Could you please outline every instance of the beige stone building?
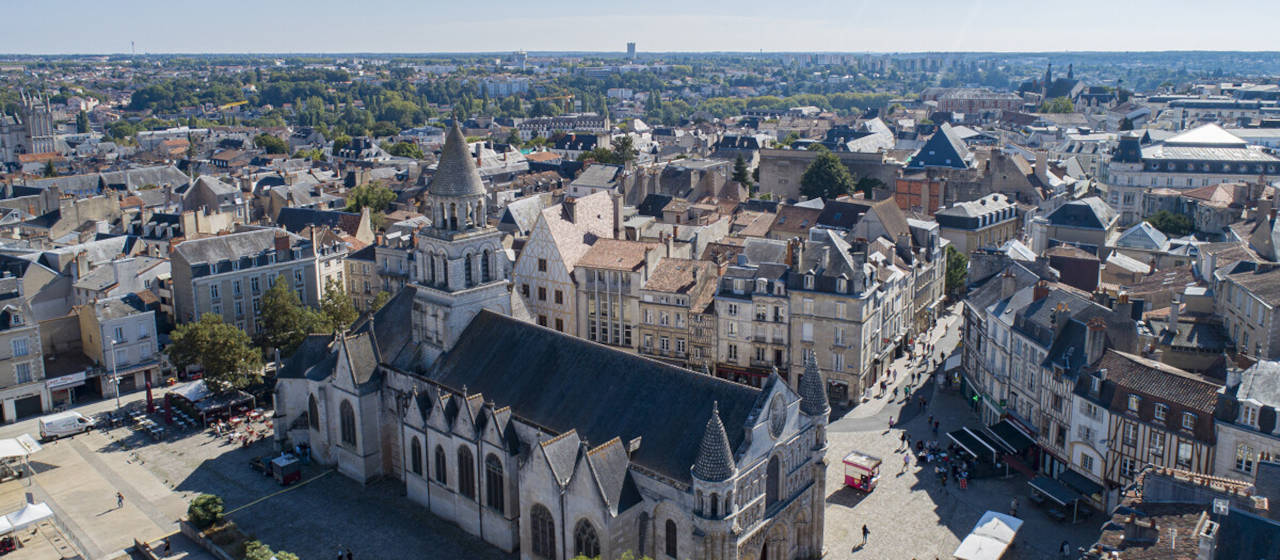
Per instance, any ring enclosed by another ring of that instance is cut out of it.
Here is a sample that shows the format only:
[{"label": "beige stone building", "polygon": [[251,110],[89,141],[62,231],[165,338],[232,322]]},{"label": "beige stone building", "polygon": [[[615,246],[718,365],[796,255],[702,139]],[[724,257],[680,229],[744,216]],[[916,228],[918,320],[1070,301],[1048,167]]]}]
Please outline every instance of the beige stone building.
[{"label": "beige stone building", "polygon": [[571,198],[541,211],[513,268],[512,277],[516,297],[522,298],[531,318],[538,324],[571,334],[579,332],[577,318],[577,287],[573,275],[575,266],[597,240],[613,238],[622,199],[601,192],[578,198]]},{"label": "beige stone building", "polygon": [[639,303],[640,321],[638,328],[640,338],[639,353],[677,365],[700,371],[704,369],[709,372],[714,360],[714,336],[699,330],[715,324],[713,304],[719,268],[712,262],[667,257],[660,262],[641,290],[641,298]]},{"label": "beige stone building", "polygon": [[9,423],[24,418],[38,415],[49,410],[50,402],[49,393],[45,383],[42,348],[38,326],[29,304],[21,297],[16,280],[12,278],[0,279],[0,289],[4,294],[0,299],[0,422]]},{"label": "beige stone building", "polygon": [[1017,238],[1021,229],[1015,202],[1005,194],[991,194],[976,200],[958,203],[935,213],[935,217],[941,229],[942,237],[949,240],[955,248],[963,254],[985,247],[999,247],[1008,240]]},{"label": "beige stone building", "polygon": [[578,337],[635,351],[639,343],[636,328],[640,318],[639,305],[641,290],[658,264],[666,256],[662,245],[626,240],[604,239],[596,242],[578,261],[574,271],[574,279],[576,284]]}]

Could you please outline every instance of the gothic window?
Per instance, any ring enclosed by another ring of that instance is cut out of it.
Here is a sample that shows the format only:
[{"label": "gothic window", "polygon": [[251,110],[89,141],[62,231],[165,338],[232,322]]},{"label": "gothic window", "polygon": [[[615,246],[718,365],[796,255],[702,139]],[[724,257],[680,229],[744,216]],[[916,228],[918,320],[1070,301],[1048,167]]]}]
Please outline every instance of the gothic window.
[{"label": "gothic window", "polygon": [[474,465],[473,457],[468,447],[463,446],[458,448],[457,457],[459,478],[458,476],[459,491],[463,496],[474,500],[476,496]]},{"label": "gothic window", "polygon": [[716,492],[711,494],[710,513],[710,518],[719,518],[719,496]]},{"label": "gothic window", "polygon": [[672,558],[677,558],[678,548],[678,536],[676,524],[673,520],[668,519],[665,524],[665,551],[666,555]]},{"label": "gothic window", "polygon": [[449,225],[449,229],[453,230],[457,230],[458,225],[457,212],[457,207],[455,203],[451,203],[449,207],[449,214],[448,219]]},{"label": "gothic window", "polygon": [[504,498],[504,487],[503,466],[500,460],[496,455],[491,454],[486,458],[485,465],[485,469],[486,504],[490,507],[500,511],[504,510],[505,501]]},{"label": "gothic window", "polygon": [[446,455],[442,446],[437,445],[434,452],[435,474],[436,481],[443,485],[447,485],[447,472]]},{"label": "gothic window", "polygon": [[436,270],[435,255],[428,255],[428,282],[434,284],[436,281]]},{"label": "gothic window", "polygon": [[649,522],[649,517],[647,512],[641,512],[639,517],[638,538],[638,554],[643,557],[645,555],[647,548],[647,530]]},{"label": "gothic window", "polygon": [[766,500],[766,507],[772,506],[779,500],[781,493],[780,489],[781,467],[779,457],[776,455],[770,458],[767,467]]},{"label": "gothic window", "polygon": [[319,419],[317,402],[314,395],[309,396],[308,409],[308,419],[311,430],[319,431]]},{"label": "gothic window", "polygon": [[353,409],[349,401],[343,400],[340,406],[340,431],[342,443],[352,446],[355,446],[357,442],[356,437],[356,430],[355,419]]},{"label": "gothic window", "polygon": [[555,524],[550,512],[543,505],[535,504],[531,510],[530,516],[531,520],[530,529],[530,534],[533,556],[548,560],[555,560],[556,556],[555,547]]},{"label": "gothic window", "polygon": [[579,521],[574,530],[574,544],[575,556],[583,556],[589,558],[594,558],[600,556],[600,548],[596,532],[588,520],[583,519]]},{"label": "gothic window", "polygon": [[411,440],[410,450],[411,456],[411,469],[414,474],[421,475],[423,474],[423,469],[422,448],[418,437],[414,436]]},{"label": "gothic window", "polygon": [[491,252],[486,248],[483,252],[481,264],[481,276],[482,282],[491,282]]},{"label": "gothic window", "polygon": [[473,272],[473,260],[471,254],[467,254],[464,259],[465,275],[465,284],[468,288],[472,286],[474,277]]}]

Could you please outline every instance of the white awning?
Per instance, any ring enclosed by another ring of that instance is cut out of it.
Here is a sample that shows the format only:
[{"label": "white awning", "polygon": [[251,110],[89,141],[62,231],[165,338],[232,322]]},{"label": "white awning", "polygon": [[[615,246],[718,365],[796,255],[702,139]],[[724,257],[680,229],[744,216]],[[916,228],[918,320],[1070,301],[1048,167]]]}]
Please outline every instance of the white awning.
[{"label": "white awning", "polygon": [[43,503],[28,504],[20,510],[6,515],[5,518],[11,526],[12,530],[19,530],[53,516],[53,512],[49,506]]},{"label": "white awning", "polygon": [[28,434],[22,434],[16,438],[12,438],[0,440],[0,459],[16,457],[25,457],[42,449],[42,447],[33,437]]},{"label": "white awning", "polygon": [[955,551],[954,555],[957,559],[966,560],[999,560],[1013,541],[1023,521],[1015,517],[988,510],[978,522],[972,532],[966,537]]}]

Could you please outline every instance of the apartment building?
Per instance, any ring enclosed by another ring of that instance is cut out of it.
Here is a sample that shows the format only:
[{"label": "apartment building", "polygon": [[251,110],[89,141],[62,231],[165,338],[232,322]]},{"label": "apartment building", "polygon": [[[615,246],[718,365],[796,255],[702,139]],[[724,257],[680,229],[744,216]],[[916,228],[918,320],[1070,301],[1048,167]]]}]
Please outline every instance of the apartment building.
[{"label": "apartment building", "polygon": [[335,236],[316,236],[320,242],[274,228],[267,228],[189,241],[178,244],[173,250],[171,263],[176,320],[181,323],[195,320],[207,313],[219,314],[225,322],[236,325],[250,334],[257,333],[262,294],[279,280],[288,282],[304,304],[318,307],[326,282],[334,281],[341,285],[347,246]]},{"label": "apartment building", "polygon": [[97,382],[103,396],[114,396],[118,387],[119,393],[124,394],[145,388],[148,381],[154,386],[161,386],[165,361],[160,353],[155,312],[146,308],[142,300],[135,294],[105,299],[76,307],[84,355],[96,363]]},{"label": "apartment building", "polygon": [[1228,371],[1224,388],[1219,391],[1219,410],[1215,427],[1217,448],[1214,475],[1253,482],[1257,476],[1259,463],[1266,461],[1277,461],[1280,457],[1280,426],[1277,422],[1277,412],[1280,408],[1280,389],[1274,381],[1280,378],[1280,361],[1260,361],[1243,371]]},{"label": "apartment building", "polygon": [[1215,283],[1215,311],[1222,319],[1224,328],[1240,353],[1257,359],[1270,360],[1280,358],[1280,324],[1277,320],[1277,311],[1280,307],[1280,266],[1262,261],[1244,260],[1212,272]]},{"label": "apartment building", "polygon": [[787,281],[790,270],[787,264],[789,243],[762,239],[748,239],[734,264],[727,266],[720,279],[715,298],[715,311],[717,319],[717,360],[715,371],[717,376],[757,387],[761,386],[775,369],[785,379],[790,378],[790,319]]},{"label": "apartment building", "polygon": [[977,200],[957,203],[948,208],[936,212],[935,217],[943,235],[962,255],[982,247],[999,247],[1008,240],[1017,238],[1021,229],[1016,205],[1011,198],[1003,194],[990,194]]},{"label": "apartment building", "polygon": [[16,278],[9,277],[0,279],[0,422],[8,423],[47,412],[51,405],[49,391],[45,383],[42,347],[38,325],[29,304],[21,296]]},{"label": "apartment building", "polygon": [[621,211],[621,198],[602,192],[578,198],[571,198],[541,211],[513,267],[512,282],[530,317],[539,324],[566,333],[578,333],[576,285],[573,274],[577,264],[597,240],[613,238],[618,224],[617,216]]},{"label": "apartment building", "polygon": [[639,318],[640,292],[655,268],[666,255],[661,245],[635,241],[611,239],[600,239],[578,261],[573,274],[576,286],[578,337],[608,345],[635,351],[639,343],[636,328]]},{"label": "apartment building", "polygon": [[714,325],[714,311],[713,304],[718,278],[718,267],[713,262],[676,258],[665,258],[657,265],[640,292],[638,333],[640,338],[639,353],[680,366],[709,373],[715,360],[713,334],[695,330]]}]

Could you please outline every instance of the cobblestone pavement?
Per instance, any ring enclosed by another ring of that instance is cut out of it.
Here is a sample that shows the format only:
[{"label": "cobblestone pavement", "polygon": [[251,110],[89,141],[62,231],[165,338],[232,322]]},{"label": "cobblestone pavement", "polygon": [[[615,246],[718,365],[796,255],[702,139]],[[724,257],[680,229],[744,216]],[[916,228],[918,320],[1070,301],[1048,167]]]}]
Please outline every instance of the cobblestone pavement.
[{"label": "cobblestone pavement", "polygon": [[[1020,497],[1019,517],[1025,522],[1007,558],[1012,560],[1054,558],[1064,539],[1074,548],[1094,542],[1099,532],[1100,516],[1077,524],[1054,522],[1029,502],[1026,478],[1016,474],[1008,479],[994,478],[973,480],[965,491],[952,481],[944,487],[933,474],[931,465],[923,465],[913,458],[904,472],[899,439],[905,429],[913,442],[919,438],[947,443],[946,433],[962,426],[978,427],[982,424],[959,396],[922,381],[915,386],[929,403],[923,411],[917,403],[904,404],[900,393],[898,399],[874,399],[848,412],[830,424],[825,531],[827,558],[893,560],[952,558],[952,553],[985,511],[992,510],[1007,513],[1012,497]],[[883,459],[880,484],[868,495],[844,486],[842,458],[854,449]],[[931,335],[938,350],[951,350],[958,344],[960,327],[958,316],[949,313]],[[892,364],[900,371],[897,385],[902,388],[910,379],[901,373],[910,367],[905,359]],[[936,437],[926,423],[931,414],[941,423]],[[866,546],[862,545],[861,528],[865,524],[871,532]],[[888,429],[889,419],[894,418],[895,428]]]}]

